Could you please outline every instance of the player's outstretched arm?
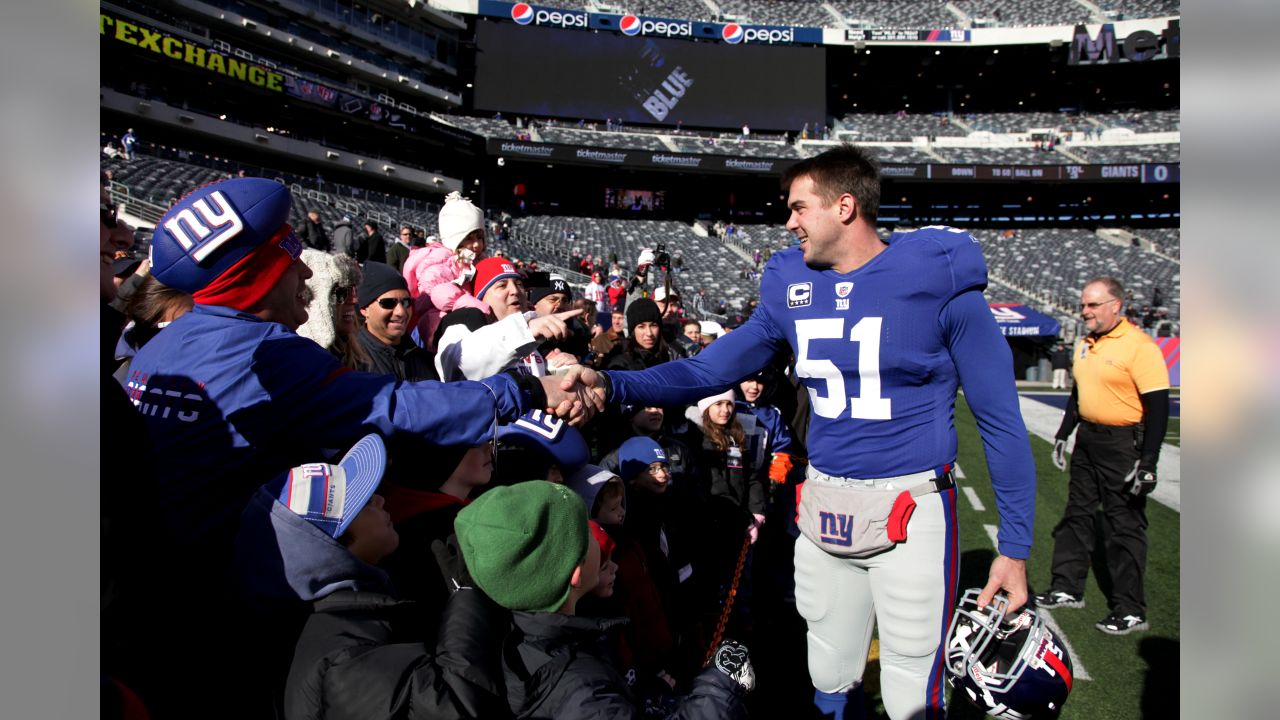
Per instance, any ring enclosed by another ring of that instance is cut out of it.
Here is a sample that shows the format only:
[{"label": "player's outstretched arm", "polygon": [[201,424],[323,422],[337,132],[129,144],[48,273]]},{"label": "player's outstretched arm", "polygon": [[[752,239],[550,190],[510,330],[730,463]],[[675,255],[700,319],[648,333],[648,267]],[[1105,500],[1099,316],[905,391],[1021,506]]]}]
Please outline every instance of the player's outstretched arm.
[{"label": "player's outstretched arm", "polygon": [[656,405],[677,405],[692,402],[725,389],[768,364],[780,349],[787,346],[786,338],[776,331],[772,323],[765,320],[766,311],[762,307],[741,327],[715,340],[695,357],[661,364],[643,371],[628,371],[610,370],[601,374],[608,376],[608,401],[612,403],[644,403]]}]

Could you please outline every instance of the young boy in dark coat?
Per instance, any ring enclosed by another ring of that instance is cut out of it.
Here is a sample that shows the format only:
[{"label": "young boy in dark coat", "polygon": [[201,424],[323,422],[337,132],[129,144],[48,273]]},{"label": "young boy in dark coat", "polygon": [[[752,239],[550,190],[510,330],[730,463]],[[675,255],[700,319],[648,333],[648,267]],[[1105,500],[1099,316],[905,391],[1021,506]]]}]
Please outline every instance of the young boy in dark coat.
[{"label": "young boy in dark coat", "polygon": [[[598,585],[600,568],[600,545],[591,538],[585,504],[569,488],[544,481],[532,481],[490,490],[460,512],[455,522],[459,546],[475,584],[502,606],[512,610],[515,628],[506,641],[503,657],[509,705],[518,718],[638,718],[642,711],[628,691],[625,678],[609,660],[603,636],[627,621],[576,616],[577,602]],[[672,716],[682,718],[745,718],[744,698],[755,682],[745,646],[728,641],[718,649],[712,663],[699,676]]]}]

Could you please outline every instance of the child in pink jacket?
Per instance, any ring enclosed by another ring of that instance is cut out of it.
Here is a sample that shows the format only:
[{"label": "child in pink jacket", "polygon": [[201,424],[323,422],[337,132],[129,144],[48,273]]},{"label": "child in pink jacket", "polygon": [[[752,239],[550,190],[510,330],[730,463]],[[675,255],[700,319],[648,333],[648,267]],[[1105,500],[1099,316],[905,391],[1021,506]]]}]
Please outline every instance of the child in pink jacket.
[{"label": "child in pink jacket", "polygon": [[434,334],[444,314],[457,308],[475,307],[488,315],[490,308],[471,294],[471,284],[475,269],[474,264],[485,252],[485,221],[482,211],[458,192],[451,192],[446,197],[444,206],[439,215],[439,241],[411,251],[404,265],[403,273],[414,301],[414,315],[417,319],[415,332],[418,344],[434,351]]}]

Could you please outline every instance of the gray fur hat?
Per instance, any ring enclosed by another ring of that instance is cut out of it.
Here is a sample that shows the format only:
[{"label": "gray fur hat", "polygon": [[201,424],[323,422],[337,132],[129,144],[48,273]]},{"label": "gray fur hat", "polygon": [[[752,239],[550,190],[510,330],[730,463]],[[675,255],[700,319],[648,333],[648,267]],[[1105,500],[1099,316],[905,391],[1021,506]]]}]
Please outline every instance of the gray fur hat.
[{"label": "gray fur hat", "polygon": [[333,291],[339,287],[349,287],[353,293],[361,281],[361,272],[355,260],[345,255],[334,255],[311,248],[303,248],[301,258],[314,274],[306,282],[308,305],[308,320],[296,330],[299,335],[312,339],[328,351],[336,341],[336,305]]}]

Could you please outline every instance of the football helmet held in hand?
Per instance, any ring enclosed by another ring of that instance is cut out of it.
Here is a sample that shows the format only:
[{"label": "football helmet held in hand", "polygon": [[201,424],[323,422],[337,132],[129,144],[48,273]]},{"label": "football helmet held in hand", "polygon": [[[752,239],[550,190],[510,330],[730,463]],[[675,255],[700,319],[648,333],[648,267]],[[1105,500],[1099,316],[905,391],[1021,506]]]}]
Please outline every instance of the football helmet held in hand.
[{"label": "football helmet held in hand", "polygon": [[956,608],[946,637],[945,658],[948,681],[956,691],[993,717],[1015,720],[1058,717],[1071,689],[1073,668],[1065,646],[1034,610],[1025,607],[1012,617],[1005,617],[1009,601],[1002,595],[997,595],[985,609],[979,610],[976,602],[981,590],[975,588],[966,591]]}]

